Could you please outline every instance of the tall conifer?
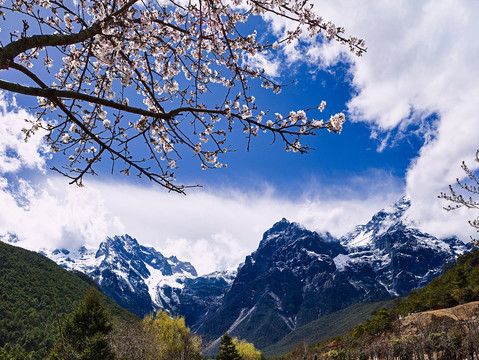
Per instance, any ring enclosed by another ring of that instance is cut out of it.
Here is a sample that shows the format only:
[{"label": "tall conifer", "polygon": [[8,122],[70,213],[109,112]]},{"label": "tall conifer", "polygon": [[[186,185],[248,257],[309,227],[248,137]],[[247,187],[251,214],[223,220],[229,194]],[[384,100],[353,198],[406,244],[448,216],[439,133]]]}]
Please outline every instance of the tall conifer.
[{"label": "tall conifer", "polygon": [[65,349],[61,349],[58,342],[50,355],[51,359],[105,360],[113,360],[114,356],[106,337],[112,330],[108,312],[104,308],[102,304],[97,290],[91,289],[85,295],[84,299],[77,307],[70,318],[65,322],[63,332],[65,343]]},{"label": "tall conifer", "polygon": [[219,348],[219,352],[216,357],[217,360],[242,360],[241,356],[240,356],[236,347],[232,340],[232,338],[226,333],[222,336]]}]

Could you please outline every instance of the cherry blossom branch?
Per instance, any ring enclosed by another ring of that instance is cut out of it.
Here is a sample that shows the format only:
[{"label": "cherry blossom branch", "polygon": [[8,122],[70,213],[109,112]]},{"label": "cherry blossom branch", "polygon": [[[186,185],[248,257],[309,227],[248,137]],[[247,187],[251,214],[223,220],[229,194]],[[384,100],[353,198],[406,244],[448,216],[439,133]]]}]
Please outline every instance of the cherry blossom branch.
[{"label": "cherry blossom branch", "polygon": [[[142,0],[141,6],[134,6],[136,0],[82,0],[74,7],[60,0],[0,0],[0,18],[12,14],[23,19],[18,31],[13,22],[9,22],[10,43],[0,49],[0,71],[18,70],[37,86],[0,80],[0,88],[9,92],[37,97],[38,105],[30,129],[24,129],[27,141],[40,128],[47,130],[46,139],[53,152],[61,152],[69,159],[65,167],[70,173],[61,172],[80,185],[85,174],[96,174],[96,164],[105,160],[105,153],[109,153],[113,170],[116,162],[124,165],[120,171],[128,176],[131,170],[173,191],[184,192],[184,185],[174,185],[177,162],[189,152],[198,159],[202,169],[227,167],[218,160],[224,153],[232,151],[227,141],[230,133],[236,129],[246,134],[248,150],[253,139],[263,132],[284,143],[287,151],[304,153],[311,149],[306,145],[300,144],[300,140],[322,128],[337,133],[341,132],[345,118],[342,113],[334,115],[327,121],[316,120],[310,115],[324,110],[324,101],[317,107],[292,112],[283,116],[268,109],[260,110],[252,92],[251,82],[255,81],[278,94],[284,86],[269,78],[263,69],[257,69],[248,64],[248,57],[278,47],[257,39],[257,31],[245,36],[237,29],[250,17],[268,12],[297,25],[295,31],[289,31],[279,42],[298,40],[305,26],[312,37],[323,32],[327,38],[347,43],[358,56],[365,49],[362,40],[342,37],[342,30],[313,13],[305,0],[256,0],[248,3],[249,8],[241,7],[242,0],[225,3],[221,1],[201,0],[179,4],[172,0],[165,2]],[[39,33],[30,34],[34,29],[27,23],[33,19],[38,25]],[[216,102],[210,100],[213,93]]]},{"label": "cherry blossom branch", "polygon": [[21,38],[8,44],[0,49],[0,70],[4,69],[8,69],[10,63],[19,54],[35,48],[42,48],[52,46],[62,46],[76,44],[92,38],[96,35],[100,33],[103,26],[115,17],[120,15],[139,0],[131,0],[120,9],[103,20],[95,23],[88,28],[80,30],[78,33],[68,34],[35,35]]},{"label": "cherry blossom branch", "polygon": [[[449,194],[441,192],[441,194],[437,197],[446,200],[455,204],[444,207],[446,211],[456,210],[463,207],[470,209],[479,209],[479,180],[476,175],[467,165],[463,160],[461,167],[465,174],[468,180],[462,182],[459,178],[455,179],[460,191],[458,191],[451,185],[449,185]],[[467,222],[479,232],[479,216],[475,219]],[[479,246],[479,239],[475,239],[471,237],[472,241],[475,246]],[[479,163],[479,149],[476,152],[475,162]],[[466,193],[468,195],[463,195],[461,191]]]},{"label": "cherry blossom branch", "polygon": [[[80,121],[74,115],[62,102],[55,93],[56,89],[50,89],[46,88],[46,84],[42,83],[38,77],[20,65],[16,64],[15,67],[23,72],[27,74],[44,88],[29,88],[21,86],[17,84],[12,84],[27,89],[35,89],[41,91],[47,90],[49,96],[45,96],[55,103],[59,108],[89,136],[89,138],[99,144],[101,150],[94,158],[87,162],[88,164],[82,171],[81,169],[79,176],[75,177],[67,176],[72,179],[73,179],[71,183],[75,183],[81,186],[82,184],[82,178],[91,168],[93,163],[94,163],[100,158],[100,154],[105,150],[108,150],[111,154],[116,156],[124,161],[131,166],[137,169],[140,173],[145,175],[147,178],[172,191],[183,193],[186,186],[175,186],[163,176],[147,171],[147,169],[138,165],[130,159],[112,148],[111,146],[102,141],[99,137],[94,134]],[[0,79],[0,88],[2,88],[4,81]],[[67,174],[64,173],[55,168],[55,170],[65,175]],[[16,92],[15,90],[5,89],[12,91]],[[54,90],[54,92],[50,92],[50,90]]]}]

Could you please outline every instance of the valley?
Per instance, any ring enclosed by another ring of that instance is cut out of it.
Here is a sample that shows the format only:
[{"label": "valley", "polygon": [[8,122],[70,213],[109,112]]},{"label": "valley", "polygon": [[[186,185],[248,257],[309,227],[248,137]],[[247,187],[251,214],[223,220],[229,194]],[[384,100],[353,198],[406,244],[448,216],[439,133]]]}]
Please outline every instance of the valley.
[{"label": "valley", "polygon": [[[120,305],[140,317],[163,310],[184,318],[187,326],[204,339],[204,354],[211,355],[217,352],[221,336],[226,333],[252,343],[259,349],[270,355],[291,350],[296,342],[316,342],[345,332],[368,318],[371,312],[384,306],[391,307],[395,298],[409,294],[412,290],[422,287],[441,274],[445,264],[453,262],[457,256],[472,248],[456,238],[439,239],[419,231],[405,216],[410,203],[406,197],[395,204],[376,213],[367,224],[357,226],[353,231],[337,239],[326,233],[322,234],[314,232],[284,218],[265,232],[256,251],[249,255],[236,271],[220,271],[210,274],[199,276],[192,264],[180,260],[174,256],[166,257],[154,248],[144,246],[128,235],[117,236],[107,239],[95,250],[82,247],[78,249],[37,249],[65,269],[83,273],[95,281],[104,293]],[[338,323],[325,332],[314,330],[314,325],[322,321]],[[14,235],[4,238],[8,242],[18,241]],[[344,322],[344,317],[350,318],[352,313],[357,313],[353,320]]]}]

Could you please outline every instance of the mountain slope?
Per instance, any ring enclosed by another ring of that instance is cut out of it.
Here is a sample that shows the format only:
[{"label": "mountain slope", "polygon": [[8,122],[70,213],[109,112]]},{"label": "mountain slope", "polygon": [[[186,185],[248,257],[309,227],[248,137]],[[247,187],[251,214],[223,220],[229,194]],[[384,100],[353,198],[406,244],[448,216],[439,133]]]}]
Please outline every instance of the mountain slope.
[{"label": "mountain slope", "polygon": [[[62,319],[64,315],[72,312],[76,302],[81,300],[86,292],[92,286],[91,279],[85,279],[85,275],[73,273],[62,268],[41,254],[19,248],[0,241],[0,348],[7,343],[21,345],[27,352],[36,351],[38,358],[45,358],[48,350],[53,344],[57,337],[58,329],[56,319],[56,310]],[[131,313],[120,307],[102,292],[101,297],[105,306],[113,315],[125,318],[134,317]]]},{"label": "mountain slope", "polygon": [[479,249],[475,248],[470,252],[468,252],[458,257],[456,264],[450,264],[443,275],[433,280],[427,285],[419,289],[412,291],[401,303],[395,310],[399,313],[405,315],[410,313],[427,311],[439,308],[446,308],[472,301],[479,301]]},{"label": "mountain slope", "polygon": [[373,282],[365,282],[363,287],[357,287],[348,280],[345,272],[337,271],[336,261],[346,255],[346,249],[337,241],[332,240],[330,236],[323,236],[305,229],[296,224],[283,219],[266,232],[257,250],[246,258],[244,265],[239,271],[230,291],[226,293],[220,308],[194,329],[200,333],[216,338],[226,331],[254,343],[257,347],[262,348],[278,341],[294,329],[322,316],[339,310],[354,303],[375,298],[386,298],[390,294],[381,286]]},{"label": "mountain slope", "polygon": [[179,314],[185,317],[186,325],[191,326],[211,309],[219,306],[222,297],[229,287],[235,276],[234,272],[224,271],[198,277],[195,268],[188,262],[179,261],[174,255],[167,258],[153,248],[140,245],[137,240],[127,235],[108,238],[100,244],[97,251],[89,250],[83,247],[71,252],[65,249],[59,249],[52,251],[43,250],[46,255],[67,269],[80,271],[92,277],[99,285],[104,292],[119,304],[141,317],[150,313],[154,313],[160,309],[166,310],[173,314]]},{"label": "mountain slope", "polygon": [[270,357],[285,354],[293,349],[297,344],[304,343],[311,345],[335,336],[341,335],[351,330],[357,325],[369,318],[374,311],[383,308],[389,309],[392,308],[397,299],[392,299],[375,302],[357,303],[344,309],[322,317],[292,331],[277,343],[271,345],[263,350],[264,355]]},{"label": "mountain slope", "polygon": [[343,270],[350,272],[352,277],[358,280],[365,277],[373,277],[384,286],[391,295],[395,296],[408,294],[412,289],[422,287],[441,274],[444,265],[455,260],[457,256],[471,249],[470,245],[465,244],[456,238],[437,239],[432,235],[420,232],[406,216],[406,212],[410,205],[410,200],[405,197],[389,208],[381,210],[365,225],[357,226],[355,230],[341,238],[341,243],[348,251],[348,257],[344,259]]},{"label": "mountain slope", "polygon": [[236,271],[219,271],[192,279],[190,278],[185,279],[183,290],[178,295],[178,302],[177,313],[184,317],[187,325],[192,326],[203,321],[210,311],[215,311],[221,305],[224,294],[228,291],[236,276]]},{"label": "mountain slope", "polygon": [[445,264],[454,260],[460,254],[470,248],[455,238],[439,239],[419,231],[407,218],[405,214],[410,205],[408,198],[403,198],[391,208],[380,211],[365,225],[358,226],[353,232],[337,240],[326,234],[322,235],[307,230],[296,224],[283,219],[266,232],[256,251],[246,258],[229,292],[225,294],[221,305],[216,312],[209,314],[202,323],[195,326],[195,330],[213,340],[212,349],[216,344],[217,340],[225,331],[254,343],[260,350],[275,343],[292,331],[322,316],[338,311],[358,302],[375,301],[407,294],[413,289],[422,286],[440,274]]},{"label": "mountain slope", "polygon": [[337,338],[304,349],[298,354],[284,357],[285,359],[307,357],[330,357],[330,355],[347,354],[352,358],[395,358],[399,356],[405,358],[415,358],[474,359],[479,353],[479,324],[477,320],[479,312],[479,249],[476,248],[459,256],[456,263],[451,263],[444,269],[444,273],[424,287],[414,290],[390,311],[382,310],[376,312],[373,318],[355,327],[354,331]]}]

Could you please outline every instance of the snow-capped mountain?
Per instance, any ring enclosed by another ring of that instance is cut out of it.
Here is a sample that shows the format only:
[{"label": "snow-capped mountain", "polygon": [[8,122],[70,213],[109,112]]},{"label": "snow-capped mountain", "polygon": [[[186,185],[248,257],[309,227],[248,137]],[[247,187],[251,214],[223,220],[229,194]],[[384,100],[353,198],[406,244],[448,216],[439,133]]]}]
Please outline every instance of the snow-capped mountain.
[{"label": "snow-capped mountain", "polygon": [[283,219],[264,234],[257,250],[246,258],[229,292],[225,294],[222,304],[215,313],[211,313],[195,330],[213,340],[218,338],[225,332],[253,342],[257,347],[262,348],[278,341],[292,330],[321,316],[341,309],[349,305],[362,301],[389,297],[388,291],[373,281],[365,280],[362,287],[357,287],[349,281],[347,272],[337,270],[336,262],[348,255],[347,251],[337,240],[333,242],[330,236],[323,236]]},{"label": "snow-capped mountain", "polygon": [[[174,257],[166,257],[153,248],[141,246],[136,240],[127,235],[108,238],[95,250],[83,248],[71,252],[64,249],[40,251],[67,269],[78,270],[91,276],[110,297],[139,316],[162,309],[184,316],[188,326],[211,341],[217,340],[224,332],[254,342],[257,347],[262,348],[274,343],[294,329],[320,317],[358,302],[378,300],[406,294],[414,289],[425,285],[440,274],[445,264],[455,260],[456,256],[472,248],[456,238],[438,239],[419,230],[406,216],[411,202],[406,196],[391,207],[378,211],[367,224],[358,226],[350,233],[337,240],[328,234],[318,234],[283,218],[265,233],[256,251],[247,257],[237,272],[219,272],[199,277],[193,266]],[[19,241],[14,235],[6,234],[0,240],[8,242]]]},{"label": "snow-capped mountain", "polygon": [[341,243],[348,251],[348,256],[342,258],[341,270],[352,274],[357,273],[354,277],[358,282],[365,277],[373,277],[380,283],[393,295],[405,295],[415,288],[424,286],[434,278],[440,275],[445,264],[455,260],[458,255],[472,248],[456,238],[438,239],[432,235],[420,232],[407,217],[407,210],[410,206],[410,198],[404,197],[393,206],[380,211],[365,225],[358,226],[350,233],[340,239]]},{"label": "snow-capped mountain", "polygon": [[375,238],[384,234],[392,227],[400,223],[401,223],[411,226],[414,224],[408,220],[405,215],[410,206],[410,201],[409,197],[405,196],[392,206],[388,208],[383,209],[374,215],[368,223],[364,225],[359,225],[351,232],[340,239],[342,243],[349,248],[366,248],[373,245]]},{"label": "snow-capped mountain", "polygon": [[439,239],[419,231],[404,215],[411,204],[405,197],[392,207],[379,212],[365,225],[358,226],[354,231],[339,240],[307,230],[297,224],[283,219],[264,234],[257,250],[246,258],[230,290],[225,295],[222,303],[216,312],[212,312],[194,329],[214,340],[226,332],[253,342],[261,349],[274,343],[292,330],[319,317],[344,308],[356,302],[377,300],[407,294],[413,289],[424,285],[439,275],[447,262],[454,261],[457,256],[470,248],[455,238]]},{"label": "snow-capped mountain", "polygon": [[[185,315],[185,306],[188,310],[187,322],[190,323],[195,320],[199,313],[206,313],[206,308],[210,303],[213,307],[218,301],[216,297],[222,295],[231,282],[232,274],[227,272],[223,274],[217,273],[199,278],[195,269],[189,262],[180,261],[174,256],[167,258],[153,248],[140,245],[137,241],[128,235],[124,235],[106,239],[101,243],[97,251],[89,250],[84,247],[72,252],[65,249],[58,249],[51,252],[43,251],[45,255],[67,269],[81,271],[94,279],[105,293],[122,306],[140,316],[162,309]],[[206,298],[204,302],[191,305],[192,299],[197,298],[199,293]]]}]

